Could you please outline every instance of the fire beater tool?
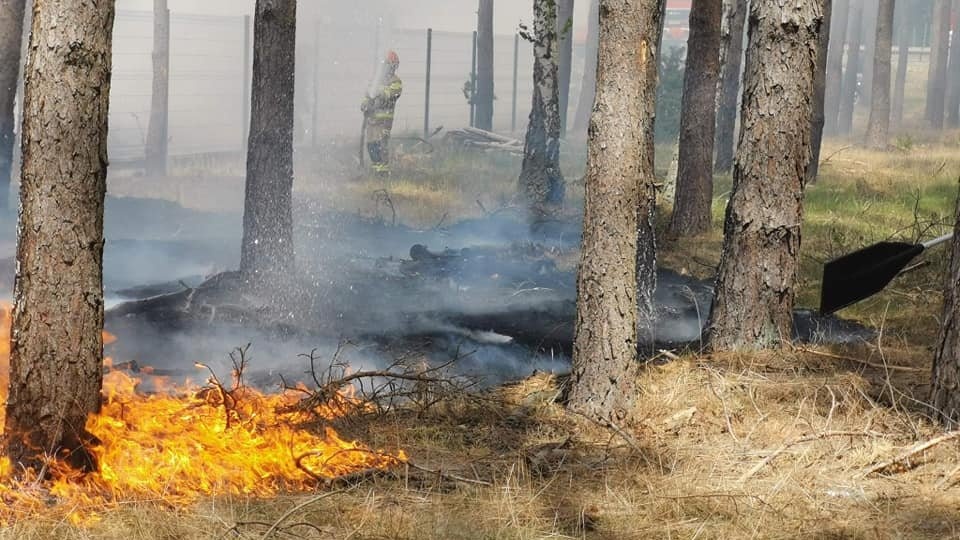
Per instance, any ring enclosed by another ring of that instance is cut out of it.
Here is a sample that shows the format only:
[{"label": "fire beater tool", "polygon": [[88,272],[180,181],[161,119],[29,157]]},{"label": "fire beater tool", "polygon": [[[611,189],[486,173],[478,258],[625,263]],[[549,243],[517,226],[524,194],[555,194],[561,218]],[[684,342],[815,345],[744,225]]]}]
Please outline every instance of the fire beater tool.
[{"label": "fire beater tool", "polygon": [[913,259],[928,249],[951,240],[954,237],[952,233],[918,244],[902,242],[880,242],[828,262],[824,266],[821,292],[820,313],[829,314],[867,298],[879,292],[905,269]]}]

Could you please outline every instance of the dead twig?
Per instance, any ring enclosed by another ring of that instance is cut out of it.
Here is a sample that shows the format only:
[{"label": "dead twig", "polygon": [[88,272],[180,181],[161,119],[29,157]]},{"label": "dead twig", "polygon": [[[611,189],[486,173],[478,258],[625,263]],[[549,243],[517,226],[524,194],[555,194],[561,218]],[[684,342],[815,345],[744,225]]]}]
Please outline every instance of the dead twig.
[{"label": "dead twig", "polygon": [[345,493],[347,489],[338,490],[324,493],[307,500],[302,503],[297,505],[286,512],[272,524],[268,530],[261,536],[261,540],[264,540],[270,537],[270,535],[274,533],[282,523],[296,512],[310,505],[335,495]]},{"label": "dead twig", "polygon": [[877,437],[881,435],[868,431],[826,431],[820,433],[798,437],[786,442],[775,450],[749,470],[744,473],[737,481],[741,483],[744,482],[754,475],[788,449],[796,445],[836,437]]},{"label": "dead twig", "polygon": [[882,370],[909,372],[924,372],[929,371],[925,369],[903,366],[886,364],[886,365],[873,362],[858,358],[819,351],[805,347],[795,347],[796,351],[822,357],[852,362]]},{"label": "dead twig", "polygon": [[830,154],[820,162],[821,166],[827,163],[835,156],[853,147],[849,145],[837,150]]},{"label": "dead twig", "polygon": [[[960,437],[960,430],[948,432],[916,445],[891,459],[880,463],[871,467],[864,471],[862,476],[866,477],[872,474],[881,472],[899,463],[904,462],[917,455],[937,445]],[[902,470],[894,471],[901,472],[913,467],[904,466]]]}]

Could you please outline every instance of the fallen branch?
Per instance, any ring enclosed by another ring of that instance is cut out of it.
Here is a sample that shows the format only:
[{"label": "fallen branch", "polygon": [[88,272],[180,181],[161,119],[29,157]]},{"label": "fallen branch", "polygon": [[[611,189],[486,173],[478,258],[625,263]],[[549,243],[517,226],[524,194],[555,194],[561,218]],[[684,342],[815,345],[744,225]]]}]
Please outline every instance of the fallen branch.
[{"label": "fallen branch", "polygon": [[796,351],[827,358],[852,362],[883,370],[907,372],[927,372],[927,369],[916,368],[912,367],[877,363],[866,360],[853,357],[834,354],[803,347],[795,347]]},{"label": "fallen branch", "polygon": [[261,540],[267,539],[272,533],[276,531],[283,522],[296,512],[310,505],[332,496],[346,492],[347,490],[342,489],[337,491],[327,492],[314,497],[290,509],[274,522],[266,532],[261,536]]},{"label": "fallen branch", "polygon": [[827,431],[816,434],[803,436],[790,440],[774,451],[741,476],[737,481],[741,483],[747,480],[791,447],[796,445],[834,437],[877,437],[878,434],[867,431]]},{"label": "fallen branch", "polygon": [[[864,477],[883,471],[894,465],[908,460],[912,457],[940,444],[960,437],[960,430],[955,430],[941,435],[919,444],[889,460],[882,462],[867,469],[863,474]],[[906,466],[903,470],[907,470]]]}]

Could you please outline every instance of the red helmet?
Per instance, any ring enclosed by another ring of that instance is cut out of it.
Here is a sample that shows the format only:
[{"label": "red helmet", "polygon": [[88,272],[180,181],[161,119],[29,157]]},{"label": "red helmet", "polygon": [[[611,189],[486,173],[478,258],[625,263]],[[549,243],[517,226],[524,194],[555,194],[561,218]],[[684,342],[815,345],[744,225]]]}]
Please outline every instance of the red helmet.
[{"label": "red helmet", "polygon": [[387,52],[385,60],[386,63],[394,65],[399,65],[399,56],[395,51],[391,50]]}]

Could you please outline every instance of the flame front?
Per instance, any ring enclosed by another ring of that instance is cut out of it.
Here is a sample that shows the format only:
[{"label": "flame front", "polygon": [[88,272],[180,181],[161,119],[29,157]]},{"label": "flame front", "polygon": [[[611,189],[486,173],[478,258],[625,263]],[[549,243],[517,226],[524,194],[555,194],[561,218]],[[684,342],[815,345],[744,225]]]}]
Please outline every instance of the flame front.
[{"label": "flame front", "polygon": [[[402,452],[392,456],[341,438],[333,428],[326,427],[322,436],[300,427],[304,422],[335,418],[343,410],[364,406],[362,402],[344,394],[336,406],[303,411],[295,407],[302,393],[266,394],[244,386],[226,395],[221,388],[206,389],[178,387],[147,395],[136,392],[140,380],[120,371],[111,371],[104,376],[102,412],[89,418],[86,428],[103,443],[91,449],[99,464],[99,472],[83,474],[53,463],[53,478],[47,492],[41,494],[33,483],[11,480],[13,468],[8,459],[0,458],[0,499],[16,514],[48,508],[51,495],[73,516],[90,516],[93,510],[126,501],[147,500],[186,505],[204,496],[241,495],[265,497],[284,492],[316,489],[318,480],[331,479],[356,472],[393,467],[406,459]],[[5,405],[9,381],[9,345],[10,311],[6,306],[0,324],[0,401]],[[0,522],[16,518],[0,510]],[[5,407],[0,407],[0,429],[3,425]]]}]

